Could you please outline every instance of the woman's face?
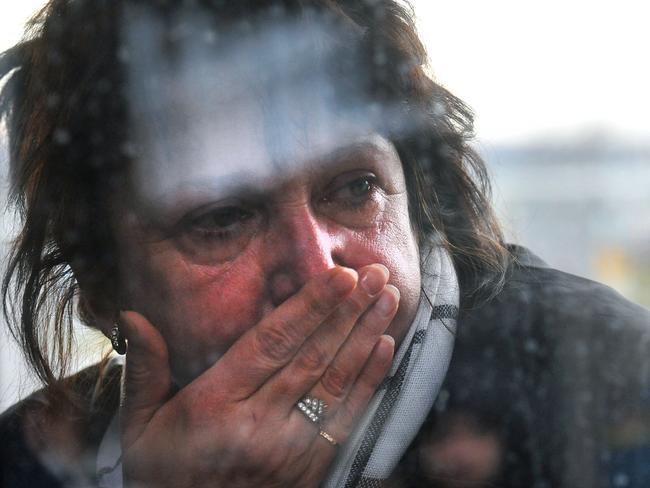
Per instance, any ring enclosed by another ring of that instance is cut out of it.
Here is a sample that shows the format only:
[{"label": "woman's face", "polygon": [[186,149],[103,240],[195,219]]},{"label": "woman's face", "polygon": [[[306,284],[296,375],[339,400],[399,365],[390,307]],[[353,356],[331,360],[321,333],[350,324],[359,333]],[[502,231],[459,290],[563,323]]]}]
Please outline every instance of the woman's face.
[{"label": "woman's face", "polygon": [[300,288],[306,281],[336,264],[356,269],[372,263],[383,263],[391,273],[389,281],[399,289],[401,297],[398,313],[388,331],[399,341],[414,316],[419,297],[420,281],[419,255],[407,208],[407,192],[401,163],[393,145],[378,134],[362,135],[344,146],[314,158],[314,152],[304,151],[305,157],[284,165],[275,161],[262,132],[253,130],[247,136],[247,157],[238,168],[228,163],[226,155],[176,161],[173,179],[160,174],[160,166],[148,159],[137,163],[136,173],[152,178],[134,178],[133,198],[118,197],[129,204],[116,221],[125,305],[145,315],[160,330],[168,345],[173,374],[178,383],[185,384],[213,364],[239,337]]}]

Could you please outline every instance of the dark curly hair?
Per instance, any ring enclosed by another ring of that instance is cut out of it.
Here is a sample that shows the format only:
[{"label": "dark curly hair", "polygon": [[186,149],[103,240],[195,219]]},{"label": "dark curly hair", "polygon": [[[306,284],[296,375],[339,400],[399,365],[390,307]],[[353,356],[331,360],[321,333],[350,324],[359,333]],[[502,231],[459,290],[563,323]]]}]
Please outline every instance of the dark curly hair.
[{"label": "dark curly hair", "polygon": [[[22,229],[14,243],[3,283],[4,313],[30,364],[43,382],[53,387],[66,372],[72,344],[72,325],[76,307],[81,319],[90,327],[98,314],[113,314],[119,292],[116,249],[110,225],[110,201],[114,188],[122,182],[132,156],[127,147],[128,108],[124,92],[124,56],[120,55],[121,13],[126,3],[140,4],[167,14],[184,3],[179,0],[52,0],[29,22],[24,41],[0,56],[0,76],[9,75],[1,94],[0,107],[8,128],[12,184],[11,196],[21,216]],[[250,18],[272,8],[296,16],[308,9],[325,11],[361,34],[367,63],[358,69],[369,69],[374,99],[397,101],[419,119],[415,131],[392,139],[403,164],[408,187],[411,219],[420,239],[434,230],[439,232],[452,256],[459,277],[464,308],[495,295],[504,282],[509,257],[490,203],[490,187],[484,163],[469,144],[473,134],[473,118],[469,107],[425,74],[426,52],[416,32],[412,9],[407,3],[388,0],[296,0],[238,1],[198,0],[192,3],[208,11],[216,22],[226,23]],[[385,63],[373,63],[380,54]]]}]

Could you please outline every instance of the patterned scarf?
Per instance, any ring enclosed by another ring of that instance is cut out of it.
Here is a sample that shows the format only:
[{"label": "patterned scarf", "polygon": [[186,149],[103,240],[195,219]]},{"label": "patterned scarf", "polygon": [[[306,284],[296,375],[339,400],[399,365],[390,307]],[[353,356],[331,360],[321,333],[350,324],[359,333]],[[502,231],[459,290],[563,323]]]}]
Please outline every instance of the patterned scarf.
[{"label": "patterned scarf", "polygon": [[456,319],[458,314],[459,292],[457,279],[450,256],[433,238],[421,251],[422,291],[416,316],[407,335],[397,351],[391,370],[371,401],[362,419],[340,450],[322,486],[328,488],[377,487],[388,478],[417,433],[436,399],[450,362],[456,331]]}]

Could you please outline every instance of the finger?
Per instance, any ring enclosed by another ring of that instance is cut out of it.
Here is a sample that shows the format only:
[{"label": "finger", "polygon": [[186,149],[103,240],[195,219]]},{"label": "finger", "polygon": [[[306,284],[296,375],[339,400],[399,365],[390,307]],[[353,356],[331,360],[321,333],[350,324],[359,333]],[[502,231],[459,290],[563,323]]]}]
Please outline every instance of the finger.
[{"label": "finger", "polygon": [[291,297],[240,338],[208,372],[200,377],[200,381],[209,383],[212,388],[229,392],[232,398],[246,398],[254,392],[271,376],[291,360],[296,352],[304,342],[350,293],[357,283],[357,272],[351,269],[342,267],[336,267],[318,276],[309,282],[295,295]]},{"label": "finger", "polygon": [[370,356],[357,380],[353,385],[345,400],[331,417],[328,417],[321,428],[327,432],[339,443],[345,442],[366,409],[369,402],[381,384],[390,369],[394,354],[395,343],[393,337],[386,335],[382,335],[375,345]]},{"label": "finger", "polygon": [[[368,400],[373,394],[389,368],[392,360],[393,339],[388,336],[381,336],[389,326],[397,311],[399,300],[399,290],[391,285],[387,285],[371,308],[359,320],[354,329],[320,380],[312,389],[309,396],[321,399],[328,405],[324,419],[338,419],[339,428],[333,431],[338,437],[329,432],[325,435],[324,439],[331,443],[327,435],[332,435],[336,441],[343,440],[342,432],[346,432],[347,426],[352,424],[352,419],[363,411]],[[384,341],[388,342],[389,348],[387,359],[383,358],[386,351],[378,348],[386,347]],[[348,394],[353,395],[351,401],[347,401]],[[365,399],[365,402],[355,401],[355,398]],[[379,367],[376,366],[375,360],[380,360]],[[327,423],[336,427],[336,423]],[[371,359],[374,353],[376,359]]]},{"label": "finger", "polygon": [[167,399],[170,390],[171,380],[166,343],[158,330],[146,319],[139,313],[128,311],[120,313],[119,322],[120,328],[128,341],[124,381],[124,395],[121,416],[123,438],[126,446],[130,446],[141,434],[155,413]]},{"label": "finger", "polygon": [[[350,295],[320,326],[303,344],[289,363],[263,386],[259,393],[264,402],[269,402],[273,404],[285,403],[289,414],[295,403],[313,388],[327,369],[363,313],[376,301],[379,294],[385,286],[389,275],[387,268],[375,263],[359,270],[360,284]],[[354,377],[356,376],[381,332],[380,332],[371,343]],[[330,398],[322,398],[329,403]]]},{"label": "finger", "polygon": [[330,365],[326,370],[312,390],[315,396],[322,398],[331,406],[330,411],[335,412],[339,404],[343,401],[360,374],[378,341],[389,326],[397,311],[400,295],[398,289],[391,285],[387,285],[375,303],[360,319]]}]

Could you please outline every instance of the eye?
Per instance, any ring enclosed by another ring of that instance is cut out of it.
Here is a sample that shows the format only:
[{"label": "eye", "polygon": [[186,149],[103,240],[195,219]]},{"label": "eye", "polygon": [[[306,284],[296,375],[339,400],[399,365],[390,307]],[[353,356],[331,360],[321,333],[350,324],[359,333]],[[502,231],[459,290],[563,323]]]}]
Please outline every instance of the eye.
[{"label": "eye", "polygon": [[329,190],[322,196],[320,208],[321,212],[333,221],[341,225],[351,228],[365,228],[375,225],[378,217],[383,210],[385,203],[385,194],[375,175],[364,171],[354,171],[337,176],[329,185]]},{"label": "eye", "polygon": [[249,242],[258,229],[261,220],[260,213],[257,209],[238,205],[222,205],[217,207],[200,209],[189,214],[180,221],[176,234],[176,241],[181,249],[190,256],[194,261],[207,264],[224,262],[233,259],[246,248]]},{"label": "eye", "polygon": [[372,190],[373,186],[373,182],[367,177],[363,177],[355,180],[349,184],[349,190],[352,196],[356,198],[360,198],[364,197],[369,194]]},{"label": "eye", "polygon": [[373,194],[376,190],[375,183],[376,178],[370,174],[365,174],[360,176],[349,178],[342,182],[335,181],[335,188],[323,197],[323,201],[329,204],[338,204],[353,207],[363,206],[367,202],[372,199]]},{"label": "eye", "polygon": [[238,231],[240,226],[245,225],[245,223],[253,218],[253,212],[241,207],[231,206],[208,210],[196,216],[191,216],[185,219],[184,227],[191,232],[196,232],[208,237],[224,238]]}]

